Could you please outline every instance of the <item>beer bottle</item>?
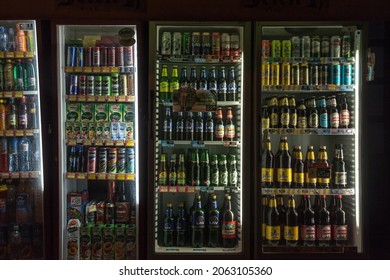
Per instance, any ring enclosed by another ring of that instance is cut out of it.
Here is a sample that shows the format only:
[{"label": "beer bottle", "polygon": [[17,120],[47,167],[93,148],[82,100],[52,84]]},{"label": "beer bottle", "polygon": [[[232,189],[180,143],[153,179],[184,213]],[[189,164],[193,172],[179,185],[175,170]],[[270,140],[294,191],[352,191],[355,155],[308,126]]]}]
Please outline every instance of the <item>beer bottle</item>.
[{"label": "beer bottle", "polygon": [[316,228],[318,244],[320,246],[328,246],[330,245],[331,237],[331,231],[330,216],[329,212],[326,208],[326,204],[325,195],[322,195],[320,199],[320,208],[319,208],[316,221],[317,221],[317,230]]},{"label": "beer bottle", "polygon": [[315,215],[313,210],[311,208],[310,196],[305,194],[304,199],[304,208],[302,214],[302,222],[300,228],[301,238],[303,246],[315,246],[316,234]]},{"label": "beer bottle", "polygon": [[315,97],[313,97],[309,99],[308,104],[308,127],[311,128],[318,128],[319,122],[319,118],[318,111],[316,107]]},{"label": "beer bottle", "polygon": [[179,112],[177,113],[176,126],[176,135],[175,139],[178,140],[184,140],[184,130],[185,124],[184,126],[183,112]]},{"label": "beer bottle", "polygon": [[167,205],[165,213],[163,225],[164,241],[164,246],[166,247],[170,247],[174,246],[174,238],[175,224],[175,220],[173,214],[172,203],[167,203]]},{"label": "beer bottle", "polygon": [[301,99],[298,105],[297,114],[297,119],[298,117],[297,123],[297,127],[300,128],[307,128],[307,121],[306,108],[304,99]]},{"label": "beer bottle", "polygon": [[169,91],[169,84],[168,71],[168,67],[167,65],[163,65],[160,79],[159,84],[159,94],[160,100],[164,100],[163,101],[168,99]]},{"label": "beer bottle", "polygon": [[215,139],[218,141],[223,141],[224,137],[225,130],[223,120],[222,112],[222,108],[219,107],[217,110],[216,116],[215,127]]},{"label": "beer bottle", "polygon": [[280,114],[279,118],[280,120],[280,127],[283,128],[288,128],[290,123],[290,112],[289,107],[288,100],[287,96],[285,96],[281,99]]},{"label": "beer bottle", "polygon": [[189,86],[195,90],[198,90],[199,88],[199,82],[197,78],[197,76],[196,67],[192,66],[194,67],[191,67],[190,77],[189,82]]},{"label": "beer bottle", "polygon": [[273,185],[274,173],[274,156],[272,152],[271,145],[271,141],[269,136],[267,136],[266,141],[263,142],[263,151],[261,157],[261,181],[262,187],[272,187]]},{"label": "beer bottle", "polygon": [[288,200],[288,202],[286,214],[286,222],[284,228],[284,237],[287,246],[296,246],[298,245],[299,235],[299,217],[298,213],[295,208],[295,200],[293,195],[291,195]]},{"label": "beer bottle", "polygon": [[328,116],[328,112],[326,106],[326,101],[324,96],[322,96],[319,101],[319,108],[320,106],[319,115],[319,126],[322,128],[328,128],[329,126]]},{"label": "beer bottle", "polygon": [[289,117],[290,121],[289,126],[291,128],[296,128],[297,126],[297,118],[298,120],[296,105],[295,98],[296,97],[292,96],[288,99],[289,108],[289,112],[290,116]]},{"label": "beer bottle", "polygon": [[304,163],[304,167],[305,179],[304,178],[306,188],[316,188],[317,182],[317,176],[315,173],[315,169],[313,169],[313,166],[315,162],[315,157],[314,150],[313,146],[308,146],[308,149],[306,153],[306,158]]},{"label": "beer bottle", "polygon": [[[317,162],[320,163],[322,168],[329,168],[328,157],[327,153],[326,146],[320,146],[320,149],[318,154],[318,158]],[[323,176],[317,178],[319,188],[329,188],[330,180],[330,173],[328,178],[328,174],[322,174]]]},{"label": "beer bottle", "polygon": [[176,223],[176,246],[180,247],[184,247],[186,245],[187,225],[187,219],[183,202],[179,202]]},{"label": "beer bottle", "polygon": [[278,128],[279,126],[279,120],[278,105],[278,101],[276,96],[275,96],[271,98],[269,106],[270,124],[270,128]]},{"label": "beer bottle", "polygon": [[202,65],[200,73],[199,86],[199,90],[207,90],[208,88],[207,75],[206,71],[206,67]]},{"label": "beer bottle", "polygon": [[180,87],[180,85],[178,75],[178,69],[176,65],[175,64],[172,68],[171,79],[169,83],[169,92],[167,97],[169,97],[166,99],[173,100],[173,95],[174,91],[177,91]]},{"label": "beer bottle", "polygon": [[211,196],[211,202],[208,211],[208,222],[207,227],[208,235],[207,233],[208,239],[208,246],[211,247],[215,247],[219,246],[219,240],[220,226],[219,217],[220,215],[217,201],[216,196],[217,195],[213,194]]},{"label": "beer bottle", "polygon": [[201,151],[201,164],[200,168],[201,172],[201,183],[200,181],[201,186],[210,186],[210,172],[209,155],[209,151],[206,149]]},{"label": "beer bottle", "polygon": [[203,141],[204,127],[203,120],[203,116],[202,112],[197,112],[196,116],[195,125],[195,140],[202,141]]},{"label": "beer bottle", "polygon": [[[296,161],[298,157],[297,152],[298,154],[298,146],[294,145],[293,148],[291,155],[291,161],[292,169],[295,169],[294,168],[295,164]],[[293,170],[293,172],[294,174],[294,170]]]},{"label": "beer bottle", "polygon": [[199,186],[200,184],[200,171],[199,154],[197,150],[193,150],[191,154],[190,169],[190,177],[191,181],[190,185],[193,186]]},{"label": "beer bottle", "polygon": [[235,137],[235,126],[233,121],[233,117],[232,108],[230,107],[228,107],[226,113],[226,121],[224,130],[225,130],[224,134],[227,141],[233,141]]},{"label": "beer bottle", "polygon": [[268,210],[268,200],[267,196],[263,195],[262,198],[262,241],[265,246],[266,244],[266,225]]},{"label": "beer bottle", "polygon": [[196,248],[203,247],[204,245],[204,235],[205,219],[205,215],[201,202],[201,198],[200,194],[196,194],[195,198],[195,202],[193,206],[193,209],[191,213],[192,219],[191,217],[192,225],[192,235],[191,240],[192,246]]},{"label": "beer bottle", "polygon": [[232,210],[231,201],[231,197],[229,194],[226,198],[226,207],[222,215],[222,223],[221,221],[222,229],[222,246],[226,248],[232,248],[236,246],[237,241],[236,239],[237,223],[235,215]]},{"label": "beer bottle", "polygon": [[218,155],[214,154],[211,157],[211,165],[210,169],[211,177],[211,186],[219,186],[219,174],[218,159]]},{"label": "beer bottle", "polygon": [[224,66],[223,65],[220,69],[219,73],[218,86],[218,101],[227,101],[227,96],[226,98],[227,92],[227,84],[226,75],[226,71]]},{"label": "beer bottle", "polygon": [[28,110],[28,128],[30,129],[34,129],[38,128],[38,117],[37,106],[35,102],[35,96],[31,95],[33,96],[30,96],[27,104]]},{"label": "beer bottle", "polygon": [[332,240],[334,245],[337,246],[345,246],[348,240],[348,226],[346,220],[346,214],[344,210],[342,208],[342,197],[343,196],[339,195],[337,197],[335,210],[334,214],[334,218],[332,222]]},{"label": "beer bottle", "polygon": [[209,73],[208,88],[210,91],[214,91],[216,94],[218,91],[218,82],[216,76],[216,70],[214,66],[210,69]]},{"label": "beer bottle", "polygon": [[282,136],[280,140],[279,149],[275,157],[276,180],[276,187],[283,188],[289,188],[291,187],[292,179],[291,156],[288,150],[288,146],[287,137],[283,136]]},{"label": "beer bottle", "polygon": [[338,110],[336,106],[332,106],[330,110],[330,114],[329,119],[330,127],[336,129],[338,129],[340,124],[340,118]]},{"label": "beer bottle", "polygon": [[343,148],[342,144],[335,144],[335,156],[332,163],[332,174],[333,184],[334,188],[340,189],[341,188],[347,188],[347,174],[345,164],[343,157]]},{"label": "beer bottle", "polygon": [[172,154],[170,158],[170,168],[168,176],[168,185],[171,186],[176,186],[177,184],[177,180],[176,163],[176,154]]},{"label": "beer bottle", "polygon": [[262,111],[261,122],[261,128],[262,130],[271,128],[270,127],[270,120],[268,110],[268,106],[264,105],[261,110]]},{"label": "beer bottle", "polygon": [[172,123],[171,110],[169,107],[165,109],[165,118],[163,124],[163,139],[166,140],[172,140],[173,129],[172,128]]},{"label": "beer bottle", "polygon": [[204,140],[209,141],[213,141],[214,137],[214,122],[212,117],[212,113],[210,112],[206,112],[205,115],[206,119],[205,124],[204,136]]},{"label": "beer bottle", "polygon": [[184,87],[184,88],[188,86],[188,82],[187,69],[186,67],[182,67],[181,70],[180,79],[179,83],[180,81],[180,87]]},{"label": "beer bottle", "polygon": [[286,208],[284,204],[284,200],[283,196],[279,195],[275,198],[277,198],[277,209],[279,213],[280,229],[280,240],[279,244],[282,245],[284,245],[285,241],[284,236],[284,227],[286,223]]},{"label": "beer bottle", "polygon": [[236,160],[236,155],[230,155],[230,158],[228,172],[228,186],[231,187],[237,187],[238,181],[238,174]]},{"label": "beer bottle", "polygon": [[281,236],[280,223],[280,218],[279,213],[277,209],[277,204],[276,199],[274,194],[270,199],[269,202],[266,225],[266,238],[268,245],[272,245],[275,246],[279,245],[280,240]]},{"label": "beer bottle", "polygon": [[158,178],[158,184],[161,186],[167,186],[168,182],[168,174],[166,159],[166,154],[162,153],[161,155],[159,171]]},{"label": "beer bottle", "polygon": [[304,171],[304,166],[302,153],[301,146],[297,146],[296,156],[293,167],[292,166],[293,172],[293,187],[296,188],[303,188],[304,186],[304,176],[305,178]]},{"label": "beer bottle", "polygon": [[187,117],[185,121],[185,128],[186,140],[190,140],[190,141],[194,140],[194,124],[193,113],[191,112],[187,112]]},{"label": "beer bottle", "polygon": [[222,154],[220,155],[219,156],[219,161],[218,159],[219,165],[219,186],[222,186],[226,188],[228,184],[228,177],[227,162],[226,155]]},{"label": "beer bottle", "polygon": [[234,66],[231,66],[229,70],[229,78],[227,86],[226,101],[236,101],[237,87],[236,81],[235,78],[235,71]]},{"label": "beer bottle", "polygon": [[350,112],[348,106],[346,93],[342,93],[341,98],[340,108],[339,113],[339,119],[340,117],[339,124],[340,128],[348,128],[350,124]]},{"label": "beer bottle", "polygon": [[177,172],[177,185],[180,186],[185,186],[186,184],[186,174],[184,158],[184,154],[180,154],[179,157],[179,164]]}]

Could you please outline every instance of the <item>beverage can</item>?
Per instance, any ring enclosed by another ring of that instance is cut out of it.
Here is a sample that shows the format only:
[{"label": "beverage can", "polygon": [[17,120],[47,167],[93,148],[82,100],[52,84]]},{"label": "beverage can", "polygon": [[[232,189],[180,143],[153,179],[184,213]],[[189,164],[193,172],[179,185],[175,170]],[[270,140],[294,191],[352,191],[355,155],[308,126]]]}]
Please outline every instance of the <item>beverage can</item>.
[{"label": "beverage can", "polygon": [[235,33],[234,33],[230,35],[230,55],[234,57],[239,57],[240,55],[240,38],[239,34]]},{"label": "beverage can", "polygon": [[191,53],[191,33],[189,32],[184,32],[182,36],[182,54],[186,55],[190,55]]},{"label": "beverage can", "polygon": [[277,58],[281,57],[281,41],[279,40],[272,40],[271,45],[271,55],[272,57]]},{"label": "beverage can", "polygon": [[126,148],[118,148],[117,167],[117,173],[125,173],[126,169]]},{"label": "beverage can", "polygon": [[269,85],[270,83],[270,63],[266,62],[263,62],[261,66],[262,67],[261,72],[262,81],[262,85]]},{"label": "beverage can", "polygon": [[135,170],[135,153],[134,148],[127,148],[126,151],[126,157],[127,161],[126,166],[126,173],[130,174],[134,174]]},{"label": "beverage can", "polygon": [[95,95],[102,95],[102,76],[95,76],[94,81],[94,85]]},{"label": "beverage can", "polygon": [[351,36],[349,35],[343,35],[341,44],[341,56],[346,58],[350,58],[351,56]]},{"label": "beverage can", "polygon": [[314,57],[319,58],[321,54],[321,50],[320,52],[321,46],[320,37],[318,36],[313,36],[311,40],[311,56]]},{"label": "beverage can", "polygon": [[102,94],[105,95],[111,95],[111,77],[109,76],[103,76],[102,79]]},{"label": "beverage can", "polygon": [[162,35],[161,50],[161,54],[164,55],[171,55],[171,48],[172,36],[170,32],[163,32]]},{"label": "beverage can", "polygon": [[91,47],[87,47],[84,52],[84,65],[89,67],[92,66],[92,60],[93,48]]},{"label": "beverage can", "polygon": [[100,46],[100,65],[103,66],[108,66],[108,52],[107,47],[102,46],[101,48]]},{"label": "beverage can", "polygon": [[128,95],[128,84],[127,79],[129,77],[125,74],[121,74],[119,80],[119,95],[125,96]]},{"label": "beverage can", "polygon": [[300,84],[303,85],[309,85],[309,69],[308,64],[304,63],[302,63],[300,67]]},{"label": "beverage can", "polygon": [[340,36],[332,36],[330,42],[331,54],[330,52],[331,57],[339,58],[341,54],[341,40]]},{"label": "beverage can", "polygon": [[300,83],[300,68],[298,63],[293,63],[291,67],[291,85],[299,85]]},{"label": "beverage can", "polygon": [[100,148],[99,149],[99,154],[98,159],[99,157],[98,166],[98,172],[101,173],[107,173],[107,165],[108,161],[107,148],[103,147],[102,147]]},{"label": "beverage can", "polygon": [[328,71],[328,66],[326,65],[321,65],[319,68],[319,84],[323,85],[327,85],[328,83],[328,75],[329,77],[328,73],[329,69]]},{"label": "beverage can", "polygon": [[333,63],[331,67],[331,84],[340,85],[341,83],[341,67],[339,63]]},{"label": "beverage can", "polygon": [[343,63],[341,69],[341,75],[342,79],[341,83],[344,85],[351,85],[352,83],[352,67],[351,63]]},{"label": "beverage can", "polygon": [[111,96],[118,96],[119,94],[119,74],[117,73],[112,73],[111,76]]},{"label": "beverage can", "polygon": [[310,80],[311,80],[310,84],[313,85],[318,85],[319,81],[319,72],[318,67],[319,69],[318,65],[311,65],[310,68]]},{"label": "beverage can", "polygon": [[230,48],[231,44],[230,35],[229,33],[222,33],[221,36],[221,55],[224,56],[230,56]]},{"label": "beverage can", "polygon": [[291,68],[290,63],[283,63],[282,66],[282,84],[285,85],[290,85]]},{"label": "beverage can", "polygon": [[261,44],[262,50],[262,57],[265,58],[269,58],[271,55],[271,41],[269,40],[262,40],[262,46]]},{"label": "beverage can", "polygon": [[294,57],[300,57],[301,55],[301,40],[299,36],[293,36],[291,39],[291,56]]},{"label": "beverage can", "polygon": [[213,32],[211,36],[211,54],[215,56],[219,56],[220,55],[221,43],[221,34],[218,32]]},{"label": "beverage can", "polygon": [[92,53],[92,66],[96,66],[96,67],[100,66],[100,47],[94,47]]},{"label": "beverage can", "polygon": [[69,95],[77,95],[78,91],[78,76],[76,75],[70,75],[69,78]]},{"label": "beverage can", "polygon": [[87,76],[85,75],[80,75],[79,78],[79,83],[78,94],[81,95],[86,95],[87,89],[86,91],[87,85]]},{"label": "beverage can", "polygon": [[191,51],[192,55],[200,55],[201,51],[201,37],[200,32],[192,32],[191,45]]},{"label": "beverage can", "polygon": [[87,168],[87,172],[90,173],[96,173],[97,154],[97,150],[96,147],[89,147],[88,150],[88,155]]},{"label": "beverage can", "polygon": [[120,46],[116,47],[116,66],[122,67],[123,65],[124,67],[124,48],[123,46]]},{"label": "beverage can", "polygon": [[310,57],[311,55],[311,41],[310,36],[302,36],[301,43],[301,53],[302,57]]},{"label": "beverage can", "polygon": [[71,66],[69,67],[75,66],[76,49],[76,47],[72,46],[68,46],[67,51],[67,59],[66,66]]},{"label": "beverage can", "polygon": [[132,66],[134,63],[134,46],[125,46],[124,49],[124,66]]},{"label": "beverage can", "polygon": [[273,85],[279,85],[279,81],[280,67],[279,63],[272,63],[271,65],[270,80],[270,84]]},{"label": "beverage can", "polygon": [[117,152],[117,148],[109,148],[108,150],[108,154],[107,169],[108,173],[117,173],[117,160],[118,156]]},{"label": "beverage can", "polygon": [[321,41],[321,56],[324,57],[328,57],[329,55],[330,48],[329,50],[330,43],[329,40],[329,36],[322,36]]},{"label": "beverage can", "polygon": [[291,53],[292,45],[291,40],[283,40],[282,43],[282,57],[285,58],[289,58],[291,57]]},{"label": "beverage can", "polygon": [[211,53],[211,37],[209,32],[203,32],[201,36],[202,42],[202,54],[205,55],[210,55]]},{"label": "beverage can", "polygon": [[95,95],[95,90],[94,86],[95,84],[94,79],[95,77],[91,75],[87,76],[87,87],[86,94],[89,95]]},{"label": "beverage can", "polygon": [[107,50],[107,57],[108,61],[107,62],[107,66],[112,67],[116,66],[116,51],[115,47],[109,47]]},{"label": "beverage can", "polygon": [[84,56],[83,51],[83,47],[76,47],[76,59],[75,66],[82,67],[84,66],[83,59]]}]

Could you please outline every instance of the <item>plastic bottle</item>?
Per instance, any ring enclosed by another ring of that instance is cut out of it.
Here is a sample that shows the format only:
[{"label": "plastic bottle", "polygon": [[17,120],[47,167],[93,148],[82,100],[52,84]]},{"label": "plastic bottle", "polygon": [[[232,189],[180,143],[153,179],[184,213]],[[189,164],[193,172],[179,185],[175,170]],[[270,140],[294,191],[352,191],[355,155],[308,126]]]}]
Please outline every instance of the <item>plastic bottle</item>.
[{"label": "plastic bottle", "polygon": [[30,170],[33,171],[39,171],[40,169],[40,155],[39,138],[37,137],[33,139],[30,146]]},{"label": "plastic bottle", "polygon": [[27,50],[27,42],[25,32],[19,28],[19,25],[16,25],[17,32],[16,35],[16,51],[22,52],[26,52]]},{"label": "plastic bottle", "polygon": [[0,91],[3,91],[4,89],[5,84],[4,79],[4,64],[3,60],[0,60]]},{"label": "plastic bottle", "polygon": [[18,143],[18,139],[15,137],[11,137],[8,141],[8,147],[9,167],[9,172],[15,172],[19,171],[19,160],[18,149],[19,151]]},{"label": "plastic bottle", "polygon": [[9,59],[7,59],[4,68],[4,90],[9,91],[13,90],[14,88],[14,78],[13,65],[11,60]]},{"label": "plastic bottle", "polygon": [[0,131],[2,131],[6,130],[6,121],[7,117],[6,106],[6,100],[2,99],[0,99]]},{"label": "plastic bottle", "polygon": [[24,66],[23,68],[21,59],[17,59],[15,64],[13,68],[14,80],[14,90],[18,91],[22,91],[25,89],[25,85],[24,83],[25,79],[24,74]]},{"label": "plastic bottle", "polygon": [[7,129],[17,129],[17,123],[18,125],[17,118],[17,110],[14,98],[10,98],[9,102],[7,106],[7,120],[6,124]]},{"label": "plastic bottle", "polygon": [[11,51],[12,52],[16,50],[15,37],[15,32],[13,28],[11,26],[8,30],[8,51]]},{"label": "plastic bottle", "polygon": [[7,183],[7,200],[6,205],[7,209],[8,221],[9,224],[15,223],[16,219],[15,217],[16,213],[16,190],[15,186],[12,181],[13,180],[7,180],[6,185]]},{"label": "plastic bottle", "polygon": [[20,139],[19,146],[19,171],[29,171],[31,170],[30,155],[30,142],[27,137],[24,137]]},{"label": "plastic bottle", "polygon": [[26,90],[31,91],[36,90],[37,88],[36,73],[33,61],[32,59],[28,59],[26,65],[26,72],[27,84],[25,85],[26,89]]},{"label": "plastic bottle", "polygon": [[18,224],[22,224],[30,222],[31,208],[31,206],[30,195],[27,193],[26,188],[27,185],[25,180],[24,179],[20,179],[16,189],[16,223]]},{"label": "plastic bottle", "polygon": [[7,139],[3,137],[1,138],[0,139],[0,172],[7,172],[9,171],[8,156],[8,146]]},{"label": "plastic bottle", "polygon": [[28,127],[28,111],[25,97],[22,97],[20,104],[19,102],[18,111],[18,129],[27,129]]},{"label": "plastic bottle", "polygon": [[5,28],[6,27],[0,26],[0,51],[8,51],[8,35]]}]

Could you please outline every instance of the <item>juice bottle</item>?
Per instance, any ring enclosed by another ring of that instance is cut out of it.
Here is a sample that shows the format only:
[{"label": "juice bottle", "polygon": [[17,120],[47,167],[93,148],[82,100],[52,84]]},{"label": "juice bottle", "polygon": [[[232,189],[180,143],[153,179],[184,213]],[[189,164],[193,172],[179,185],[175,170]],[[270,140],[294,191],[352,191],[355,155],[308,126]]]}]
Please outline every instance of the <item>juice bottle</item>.
[{"label": "juice bottle", "polygon": [[6,122],[7,114],[6,101],[4,99],[0,99],[0,131],[2,131],[6,130]]},{"label": "juice bottle", "polygon": [[7,140],[5,137],[1,137],[3,138],[0,138],[0,172],[9,172],[8,155],[8,145]]},{"label": "juice bottle", "polygon": [[20,29],[19,25],[16,25],[17,32],[16,35],[16,51],[22,52],[26,52],[27,50],[27,43],[26,36],[24,31]]},{"label": "juice bottle", "polygon": [[6,63],[4,66],[4,89],[5,91],[9,91],[14,89],[14,78],[13,65],[11,60],[7,58]]}]

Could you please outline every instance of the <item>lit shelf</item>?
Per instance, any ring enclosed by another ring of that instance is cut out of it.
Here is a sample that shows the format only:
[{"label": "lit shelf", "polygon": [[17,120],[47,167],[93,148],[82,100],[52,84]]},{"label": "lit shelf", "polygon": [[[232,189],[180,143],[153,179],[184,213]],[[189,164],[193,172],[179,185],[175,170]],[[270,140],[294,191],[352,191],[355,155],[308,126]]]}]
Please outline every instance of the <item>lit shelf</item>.
[{"label": "lit shelf", "polygon": [[159,246],[157,245],[155,249],[156,253],[234,253],[241,252],[241,251],[238,246],[232,248],[214,247],[216,248],[208,247],[195,248],[191,247],[165,247]]},{"label": "lit shelf", "polygon": [[[234,106],[238,106],[242,103],[239,101],[217,101],[216,105],[217,107]],[[165,100],[160,100],[160,104],[163,106],[165,106],[169,107],[173,106],[172,100],[168,99],[163,99]]]},{"label": "lit shelf", "polygon": [[354,195],[355,193],[355,189],[305,189],[283,188],[261,188],[261,191],[263,195]]},{"label": "lit shelf", "polygon": [[39,178],[41,174],[41,172],[39,171],[27,171],[23,172],[4,172],[0,173],[1,179],[20,179],[24,178],[26,179],[35,178]]},{"label": "lit shelf", "polygon": [[275,62],[280,63],[302,63],[321,64],[342,63],[354,63],[356,59],[352,58],[339,57],[322,57],[318,58],[312,57],[292,57],[288,58],[274,57],[269,57],[267,58],[262,58],[262,62],[266,62],[271,63]]},{"label": "lit shelf", "polygon": [[222,191],[238,193],[239,189],[238,187],[232,187],[226,186],[228,187],[220,186],[158,186],[158,192],[163,193],[186,193],[203,192],[207,192]]},{"label": "lit shelf", "polygon": [[181,62],[189,63],[187,62],[204,63],[237,63],[241,62],[241,56],[226,56],[204,55],[160,55],[158,54],[156,58],[162,62],[180,63]]},{"label": "lit shelf", "polygon": [[91,146],[108,146],[127,147],[134,147],[135,145],[134,140],[100,140],[96,139],[92,140],[85,139],[73,140],[68,140],[70,139],[66,140],[66,144],[70,146],[80,145]]},{"label": "lit shelf", "polygon": [[34,136],[35,134],[39,134],[39,129],[30,129],[20,130],[17,129],[13,130],[6,130],[0,131],[0,137],[10,137],[21,136],[19,137],[26,136]]},{"label": "lit shelf", "polygon": [[121,102],[119,103],[128,102],[135,102],[135,96],[121,95],[116,96],[100,95],[66,95],[66,101],[71,102]]},{"label": "lit shelf", "polygon": [[292,92],[290,93],[299,92],[303,92],[301,93],[308,92],[306,93],[313,92],[325,92],[350,91],[354,91],[355,87],[354,85],[341,85],[329,84],[327,85],[263,85],[262,88],[263,93],[270,92],[274,93],[277,92],[287,92],[285,93]]},{"label": "lit shelf", "polygon": [[68,179],[72,179],[87,180],[85,179],[92,180],[122,180],[134,181],[135,179],[135,174],[121,173],[92,173],[72,172],[67,172],[66,174],[66,178]]},{"label": "lit shelf", "polygon": [[341,246],[310,246],[312,247],[306,246],[273,246],[263,245],[262,248],[263,253],[338,253],[357,252],[357,247]]},{"label": "lit shelf", "polygon": [[337,129],[333,128],[328,129],[322,128],[294,128],[296,129],[290,128],[272,128],[268,129],[263,129],[261,134],[282,135],[335,135],[355,135],[355,129],[351,128],[345,128],[347,129],[341,128]]},{"label": "lit shelf", "polygon": [[109,67],[107,66],[90,66],[92,67],[87,66],[83,67],[73,66],[65,66],[65,69],[64,69],[66,73],[77,73],[98,74],[102,74],[121,73],[134,74],[135,68],[134,70],[134,66]]},{"label": "lit shelf", "polygon": [[38,91],[1,91],[0,94],[0,98],[21,98],[26,95],[38,95]]},{"label": "lit shelf", "polygon": [[193,140],[195,141],[183,140],[159,140],[157,144],[161,144],[162,147],[168,148],[172,148],[179,145],[189,145],[193,148],[203,148],[206,146],[211,146],[216,145],[214,146],[234,147],[239,147],[241,142],[237,141],[199,141]]},{"label": "lit shelf", "polygon": [[34,52],[0,52],[0,58],[6,58],[4,59],[11,58],[34,58],[35,54]]}]

